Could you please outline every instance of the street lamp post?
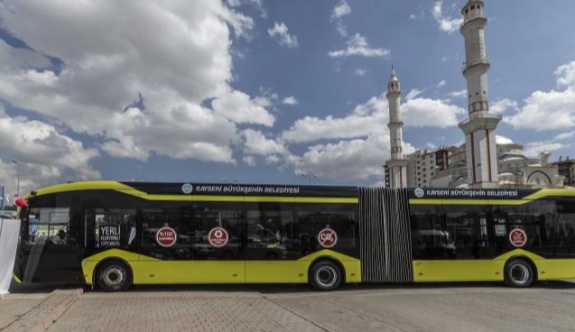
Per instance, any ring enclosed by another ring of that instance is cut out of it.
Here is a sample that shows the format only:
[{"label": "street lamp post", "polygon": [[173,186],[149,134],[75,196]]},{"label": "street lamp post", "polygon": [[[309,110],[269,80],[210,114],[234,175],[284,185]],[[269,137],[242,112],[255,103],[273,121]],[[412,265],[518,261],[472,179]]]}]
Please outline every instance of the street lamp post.
[{"label": "street lamp post", "polygon": [[17,170],[17,190],[16,197],[19,197],[19,184],[20,180],[19,171],[19,164],[18,160],[17,160],[13,158],[12,161],[12,162],[16,164]]}]

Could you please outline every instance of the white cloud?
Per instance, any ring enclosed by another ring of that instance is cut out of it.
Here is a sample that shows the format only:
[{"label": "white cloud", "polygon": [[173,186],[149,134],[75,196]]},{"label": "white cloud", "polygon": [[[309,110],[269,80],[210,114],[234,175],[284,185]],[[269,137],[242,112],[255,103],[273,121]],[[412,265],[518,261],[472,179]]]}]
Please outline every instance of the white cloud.
[{"label": "white cloud", "polygon": [[351,14],[351,8],[346,0],[341,0],[334,8],[332,13],[330,17],[330,21],[336,21],[336,25],[338,33],[343,37],[347,37],[347,28],[343,23],[341,19],[342,17]]},{"label": "white cloud", "polygon": [[436,88],[441,88],[445,86],[447,82],[445,81],[447,80],[441,80],[436,86]]},{"label": "white cloud", "polygon": [[298,47],[298,42],[297,37],[289,34],[287,26],[283,22],[279,23],[275,22],[273,29],[268,29],[268,33],[270,37],[277,41],[280,45],[285,46],[289,48],[294,48]]},{"label": "white cloud", "polygon": [[406,100],[410,100],[415,98],[420,95],[424,91],[416,89],[411,89],[406,96]]},{"label": "white cloud", "polygon": [[323,139],[335,139],[365,137],[372,134],[382,134],[387,131],[386,123],[388,118],[387,111],[388,106],[387,101],[384,96],[372,97],[366,104],[358,105],[350,115],[342,118],[336,118],[329,116],[323,119],[315,117],[307,116],[298,120],[286,131],[282,134],[282,138],[289,142],[299,143],[316,141]]},{"label": "white cloud", "polygon": [[[384,173],[382,166],[385,161],[390,155],[390,141],[388,133],[383,135],[373,135],[363,139],[356,139],[325,144],[320,144],[309,147],[307,152],[306,152],[294,162],[295,174],[313,174],[320,178],[329,179],[333,181],[352,180],[366,180],[372,177],[383,177]],[[405,147],[408,152],[411,152],[415,149],[407,143]]]},{"label": "white cloud", "polygon": [[459,121],[457,117],[465,113],[463,109],[457,106],[452,105],[445,101],[422,98],[418,98],[416,99],[407,100],[402,106],[402,115],[405,126],[422,127],[437,127],[444,128],[457,125]]},{"label": "white cloud", "polygon": [[[388,102],[384,94],[370,98],[367,102],[356,106],[351,114],[341,118],[335,118],[331,116],[320,118],[308,116],[298,120],[287,130],[282,133],[281,137],[288,142],[301,143],[321,140],[346,139],[357,138],[387,134],[388,130],[386,126],[389,118]],[[401,106],[401,115],[405,126],[418,127],[438,127],[442,128],[458,125],[457,117],[464,114],[464,110],[445,101],[422,98],[407,99]],[[417,96],[421,92],[414,88],[412,96]]]},{"label": "white cloud", "polygon": [[366,39],[358,33],[353,36],[347,41],[347,49],[343,50],[332,51],[328,53],[330,57],[336,58],[341,57],[355,56],[370,57],[385,57],[389,56],[391,52],[387,49],[375,48],[371,48],[368,43]]},{"label": "white cloud", "polygon": [[334,8],[332,14],[330,18],[332,20],[339,19],[342,17],[351,13],[351,8],[347,2],[346,0],[340,0],[340,1]]},{"label": "white cloud", "polygon": [[298,100],[294,97],[292,96],[288,96],[290,97],[283,98],[285,99],[281,102],[286,105],[292,105],[290,106],[296,105],[298,104]]},{"label": "white cloud", "polygon": [[264,97],[260,97],[255,99],[251,99],[250,96],[242,92],[236,90],[220,95],[222,96],[212,101],[212,107],[215,112],[222,115],[236,123],[247,123],[258,124],[271,127],[275,121],[275,117],[264,108],[271,105],[270,100]]},{"label": "white cloud", "polygon": [[256,166],[257,163],[254,157],[252,156],[246,156],[242,158],[242,161],[249,166]]},{"label": "white cloud", "polygon": [[347,37],[347,28],[342,22],[338,22],[337,25],[337,30],[339,34],[343,37]]},{"label": "white cloud", "polygon": [[[20,169],[20,193],[27,192],[38,187],[40,183],[55,182],[60,176],[73,174],[73,178],[84,179],[98,179],[102,175],[89,164],[93,159],[99,156],[97,149],[84,147],[82,143],[58,132],[53,126],[37,121],[30,121],[23,117],[12,118],[0,116],[0,150],[3,154],[18,161],[18,165]],[[16,168],[14,164],[4,165],[0,163],[0,175],[0,182],[6,186],[9,193],[16,193]]]},{"label": "white cloud", "polygon": [[[89,2],[84,5],[62,7],[60,1],[7,0],[0,3],[0,18],[3,28],[26,43],[31,50],[15,49],[0,40],[0,98],[15,107],[29,110],[59,124],[59,129],[52,129],[59,135],[66,130],[89,135],[93,144],[112,156],[145,160],[153,153],[179,159],[194,159],[217,162],[234,163],[231,147],[241,142],[237,126],[259,125],[272,126],[276,118],[267,110],[274,102],[266,97],[251,96],[231,88],[232,75],[231,34],[246,36],[253,27],[253,20],[229,8],[241,3],[231,0],[226,5],[219,1],[204,1],[124,2],[111,6],[101,2]],[[59,65],[53,69],[47,56],[55,58]],[[257,5],[261,5],[261,0],[244,0]]]},{"label": "white cloud", "polygon": [[295,164],[295,170],[296,174],[313,174],[321,178],[328,179],[336,181],[344,179],[349,180],[365,180],[372,176],[378,176],[383,177],[383,172],[382,165],[389,153],[389,147],[390,141],[388,135],[381,135],[372,137],[365,139],[357,139],[330,144],[322,144],[311,146]]},{"label": "white cloud", "polygon": [[356,69],[354,72],[355,75],[358,76],[365,76],[367,74],[367,70],[363,69]]},{"label": "white cloud", "polygon": [[[390,155],[389,131],[386,125],[388,121],[388,103],[384,94],[370,98],[367,102],[356,106],[352,112],[346,116],[339,118],[328,116],[323,119],[309,116],[298,120],[287,130],[281,136],[286,142],[297,143],[305,143],[321,141],[326,141],[308,147],[307,151],[301,156],[288,155],[283,159],[295,168],[295,174],[314,174],[321,178],[337,181],[342,180],[365,180],[371,177],[383,177],[382,165]],[[402,105],[401,113],[406,126],[420,127],[425,126],[444,127],[458,125],[457,116],[463,113],[463,109],[441,100],[419,99],[411,99]],[[406,142],[404,146],[405,153],[411,153],[416,149]],[[419,90],[414,89],[413,96],[419,95]]]},{"label": "white cloud", "polygon": [[551,152],[562,149],[570,147],[571,145],[557,142],[542,141],[544,142],[531,142],[526,144],[524,148],[524,154],[529,157],[533,158],[538,157],[540,153],[545,152]]},{"label": "white cloud", "polygon": [[564,140],[569,139],[575,136],[575,132],[567,132],[559,134],[554,137],[554,140]]},{"label": "white cloud", "polygon": [[270,156],[266,156],[265,160],[266,164],[271,165],[279,164],[282,160],[278,155],[268,155]]},{"label": "white cloud", "polygon": [[458,91],[450,92],[448,95],[454,98],[466,98],[467,94],[467,90],[462,90]]},{"label": "white cloud", "polygon": [[442,5],[442,1],[435,2],[432,10],[432,14],[436,21],[438,22],[440,30],[447,32],[450,34],[457,30],[463,22],[463,18],[452,18],[443,14]]},{"label": "white cloud", "polygon": [[245,129],[242,133],[244,140],[244,153],[249,154],[263,155],[280,154],[286,154],[287,151],[283,144],[275,141],[275,140],[267,138],[264,135],[261,131],[250,129]]},{"label": "white cloud", "polygon": [[426,145],[427,148],[433,151],[437,149],[438,147],[437,145],[432,142],[427,142]]},{"label": "white cloud", "polygon": [[259,11],[262,18],[266,18],[267,16],[267,12],[263,5],[263,0],[226,0],[228,6],[233,7],[238,7],[245,3],[248,4],[255,6],[258,11]]},{"label": "white cloud", "polygon": [[554,74],[556,75],[557,79],[557,83],[559,86],[570,87],[572,87],[571,88],[575,86],[575,61],[572,61],[571,63],[560,66],[555,72]]},{"label": "white cloud", "polygon": [[558,86],[565,89],[561,91],[552,90],[548,92],[540,91],[533,92],[529,97],[525,99],[525,105],[515,114],[509,117],[504,118],[503,120],[516,128],[534,129],[539,131],[546,130],[561,130],[570,129],[575,130],[575,107],[573,107],[575,98],[575,61],[568,64],[560,66],[555,72]]},{"label": "white cloud", "polygon": [[242,4],[241,0],[226,0],[227,4],[231,7],[238,7]]},{"label": "white cloud", "polygon": [[209,110],[195,104],[183,102],[179,104],[164,108],[162,113],[147,114],[136,108],[131,108],[123,113],[118,113],[108,119],[110,128],[106,133],[106,140],[102,148],[112,156],[133,158],[146,161],[152,151],[159,155],[168,156],[177,159],[194,159],[213,162],[234,163],[230,143],[239,141],[235,124],[229,120]]},{"label": "white cloud", "polygon": [[518,110],[518,103],[515,101],[508,99],[503,99],[495,101],[491,104],[489,108],[491,113],[496,114],[502,114],[507,111],[510,110]]}]

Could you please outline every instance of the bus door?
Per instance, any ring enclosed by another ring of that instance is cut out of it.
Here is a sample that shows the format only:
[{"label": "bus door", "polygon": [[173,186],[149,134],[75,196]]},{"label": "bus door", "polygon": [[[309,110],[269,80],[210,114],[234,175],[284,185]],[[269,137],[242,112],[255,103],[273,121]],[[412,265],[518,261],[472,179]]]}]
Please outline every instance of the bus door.
[{"label": "bus door", "polygon": [[79,221],[81,217],[76,210],[73,214],[70,208],[31,208],[25,224],[28,228],[27,238],[24,239],[22,255],[25,255],[23,270],[23,282],[58,283],[77,283],[82,282],[81,259],[82,254],[80,225]]},{"label": "bus door", "polygon": [[88,257],[93,254],[102,251],[110,249],[120,249],[133,252],[137,252],[138,241],[137,240],[136,209],[110,209],[96,208],[96,209],[86,209],[84,216],[85,231],[84,235],[86,246],[86,256]]}]

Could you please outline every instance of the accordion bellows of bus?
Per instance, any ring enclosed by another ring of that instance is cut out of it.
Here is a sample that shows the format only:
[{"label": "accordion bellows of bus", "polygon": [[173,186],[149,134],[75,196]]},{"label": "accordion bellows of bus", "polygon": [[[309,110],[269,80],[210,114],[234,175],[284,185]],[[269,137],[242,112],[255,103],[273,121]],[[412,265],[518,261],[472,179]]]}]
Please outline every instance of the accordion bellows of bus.
[{"label": "accordion bellows of bus", "polygon": [[319,290],[333,290],[345,283],[500,281],[515,287],[529,287],[536,281],[575,278],[575,190],[559,189],[522,190],[496,189],[440,189],[432,188],[396,189],[367,187],[231,184],[89,181],[67,183],[35,190],[27,195],[28,205],[20,208],[22,224],[14,271],[16,281],[27,283],[49,283],[84,284],[110,291],[126,290],[134,284],[307,283]]}]

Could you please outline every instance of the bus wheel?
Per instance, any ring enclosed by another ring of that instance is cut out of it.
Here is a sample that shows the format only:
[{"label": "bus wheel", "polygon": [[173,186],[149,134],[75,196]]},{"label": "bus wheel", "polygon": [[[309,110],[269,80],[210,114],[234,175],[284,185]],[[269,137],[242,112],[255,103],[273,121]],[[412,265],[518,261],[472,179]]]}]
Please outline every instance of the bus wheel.
[{"label": "bus wheel", "polygon": [[533,268],[526,260],[522,259],[511,259],[505,266],[505,284],[512,287],[527,287],[531,286],[534,280],[534,272]]},{"label": "bus wheel", "polygon": [[97,283],[100,288],[106,291],[125,291],[131,287],[132,283],[132,273],[128,266],[124,263],[116,260],[104,262],[98,269],[96,275],[97,279]]},{"label": "bus wheel", "polygon": [[323,291],[328,291],[337,289],[341,284],[343,275],[341,269],[337,264],[332,261],[326,260],[321,260],[314,264],[311,270],[311,274],[309,280],[310,283],[315,289]]}]

